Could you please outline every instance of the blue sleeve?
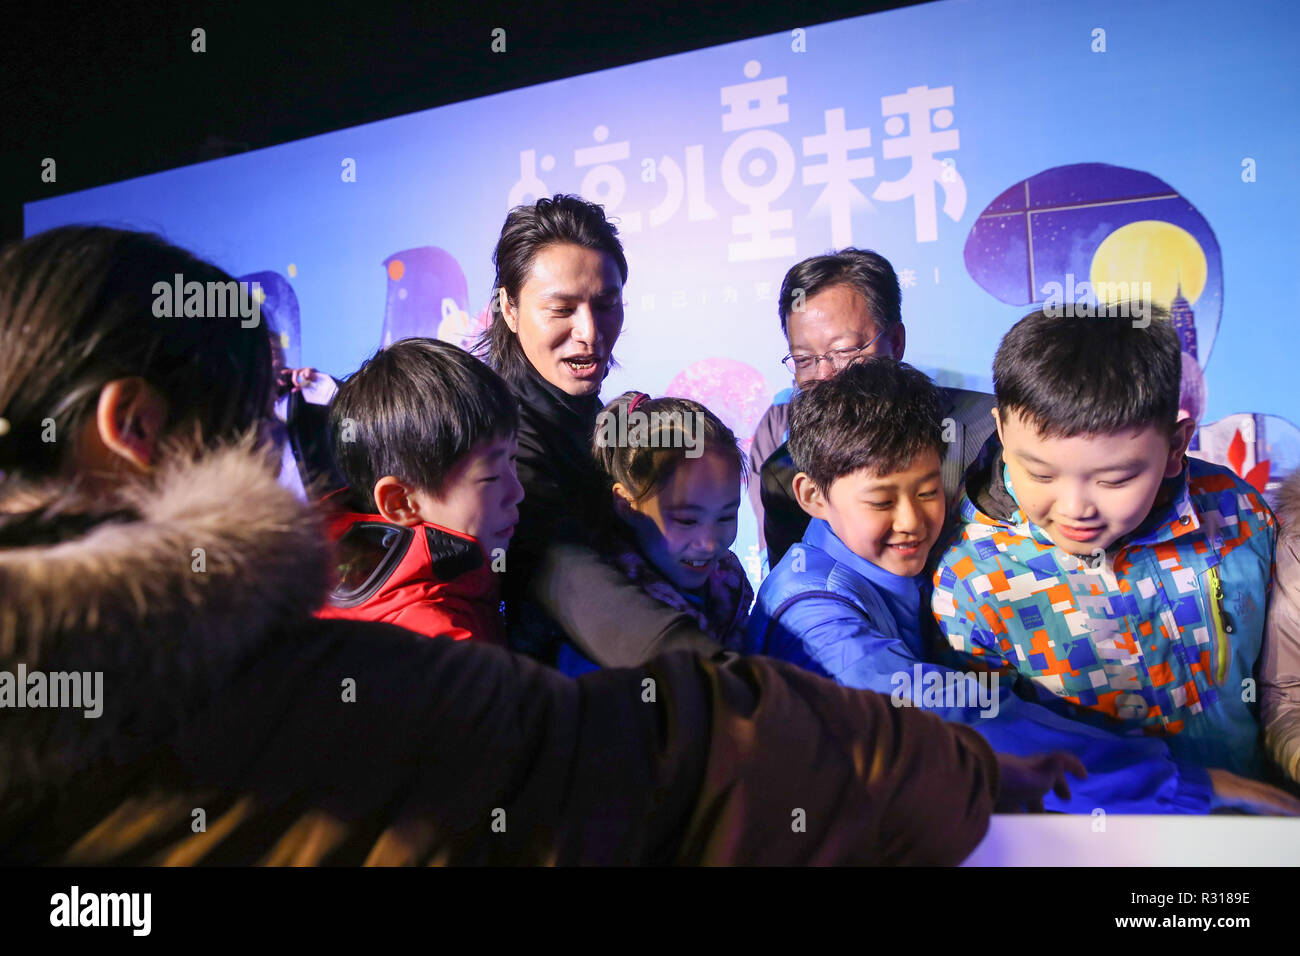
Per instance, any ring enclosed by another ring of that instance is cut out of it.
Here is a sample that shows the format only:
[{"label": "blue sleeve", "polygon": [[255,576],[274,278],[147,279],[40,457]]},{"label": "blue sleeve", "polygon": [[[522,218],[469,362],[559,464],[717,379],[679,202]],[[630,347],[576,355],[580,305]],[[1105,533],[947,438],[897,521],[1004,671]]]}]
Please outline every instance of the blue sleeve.
[{"label": "blue sleeve", "polygon": [[[1069,779],[1071,797],[1067,802],[1049,793],[1045,801],[1045,809],[1085,814],[1099,808],[1108,813],[1208,813],[1212,794],[1208,773],[1202,768],[1173,760],[1166,743],[1155,737],[1121,735],[1071,719],[1015,695],[1010,681],[1000,680],[985,706],[928,706],[924,708],[946,720],[964,724],[980,732],[995,750],[1022,756],[1057,750],[1069,751],[1082,761],[1090,774],[1086,780]],[[898,706],[921,706],[922,681],[944,682],[959,671],[918,658],[903,641],[886,637],[853,605],[820,595],[795,602],[771,625],[768,654],[789,660],[850,687],[872,690],[892,697]]]},{"label": "blue sleeve", "polygon": [[557,653],[556,669],[566,676],[576,677],[589,672],[600,670],[600,666],[583,655],[567,642],[561,644]]}]

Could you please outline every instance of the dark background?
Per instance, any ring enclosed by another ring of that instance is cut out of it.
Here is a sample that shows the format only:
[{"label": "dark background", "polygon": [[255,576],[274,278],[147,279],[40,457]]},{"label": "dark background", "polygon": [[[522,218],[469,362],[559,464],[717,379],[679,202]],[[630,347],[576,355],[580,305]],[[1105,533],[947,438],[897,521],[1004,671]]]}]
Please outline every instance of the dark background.
[{"label": "dark background", "polygon": [[[664,0],[635,7],[585,0],[505,3],[498,0],[396,4],[344,3],[330,10],[324,4],[212,2],[149,5],[103,1],[34,5],[0,12],[0,242],[22,237],[22,203],[553,79],[915,3],[832,0],[711,4]],[[507,52],[491,53],[491,31],[497,26],[507,30]],[[57,162],[57,182],[41,182],[41,162],[48,156]],[[191,52],[191,29],[205,28],[207,53]]]}]

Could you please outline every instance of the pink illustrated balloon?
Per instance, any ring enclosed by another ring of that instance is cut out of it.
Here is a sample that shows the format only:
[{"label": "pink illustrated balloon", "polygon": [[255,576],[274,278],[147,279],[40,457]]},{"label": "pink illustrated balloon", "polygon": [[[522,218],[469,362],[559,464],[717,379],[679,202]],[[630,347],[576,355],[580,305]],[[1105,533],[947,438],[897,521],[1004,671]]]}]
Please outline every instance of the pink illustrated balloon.
[{"label": "pink illustrated balloon", "polygon": [[669,382],[665,394],[694,400],[704,405],[720,418],[736,435],[747,453],[755,428],[770,401],[769,389],[763,376],[751,366],[743,362],[726,358],[710,358],[693,363],[679,373]]}]

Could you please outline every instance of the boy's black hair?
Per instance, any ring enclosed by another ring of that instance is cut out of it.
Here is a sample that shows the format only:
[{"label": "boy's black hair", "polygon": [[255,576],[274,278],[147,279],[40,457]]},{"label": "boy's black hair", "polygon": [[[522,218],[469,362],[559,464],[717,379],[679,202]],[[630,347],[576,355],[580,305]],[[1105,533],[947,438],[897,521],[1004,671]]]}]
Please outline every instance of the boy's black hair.
[{"label": "boy's black hair", "polygon": [[887,356],[872,356],[799,393],[791,403],[789,448],[798,470],[807,473],[823,493],[840,477],[865,468],[880,476],[904,470],[922,453],[933,448],[942,459],[944,448],[941,393],[926,375],[913,367]]},{"label": "boy's black hair", "polygon": [[778,309],[782,333],[788,337],[788,319],[796,304],[796,297],[801,290],[804,301],[833,286],[846,284],[864,299],[872,316],[882,330],[901,323],[901,291],[898,277],[889,261],[873,251],[847,247],[836,252],[812,257],[799,262],[788,271],[783,281],[778,302]]},{"label": "boy's black hair", "polygon": [[391,474],[433,495],[441,492],[448,473],[463,456],[482,441],[509,436],[518,429],[517,402],[502,379],[486,365],[461,348],[432,338],[407,338],[378,351],[342,383],[330,406],[330,427],[335,461],[354,494],[369,508],[374,509],[373,488],[378,479]]},{"label": "boy's black hair", "polygon": [[1164,310],[1151,306],[1145,323],[1135,323],[1133,309],[1117,306],[1100,315],[1052,317],[1040,310],[1023,318],[1002,338],[993,363],[993,377],[997,404],[1003,415],[1013,411],[1045,437],[1110,434],[1152,426],[1168,433],[1175,427],[1179,409],[1181,373],[1180,341]]}]

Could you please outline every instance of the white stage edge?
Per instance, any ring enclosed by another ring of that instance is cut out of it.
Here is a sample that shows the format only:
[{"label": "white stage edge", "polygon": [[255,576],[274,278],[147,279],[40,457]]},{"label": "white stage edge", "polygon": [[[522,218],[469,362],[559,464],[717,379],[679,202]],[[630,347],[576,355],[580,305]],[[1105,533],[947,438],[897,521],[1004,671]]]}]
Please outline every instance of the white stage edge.
[{"label": "white stage edge", "polygon": [[1103,817],[1062,814],[1034,814],[1030,815],[993,815],[987,835],[962,866],[1300,866],[1300,818],[1225,816],[1107,815]]}]

